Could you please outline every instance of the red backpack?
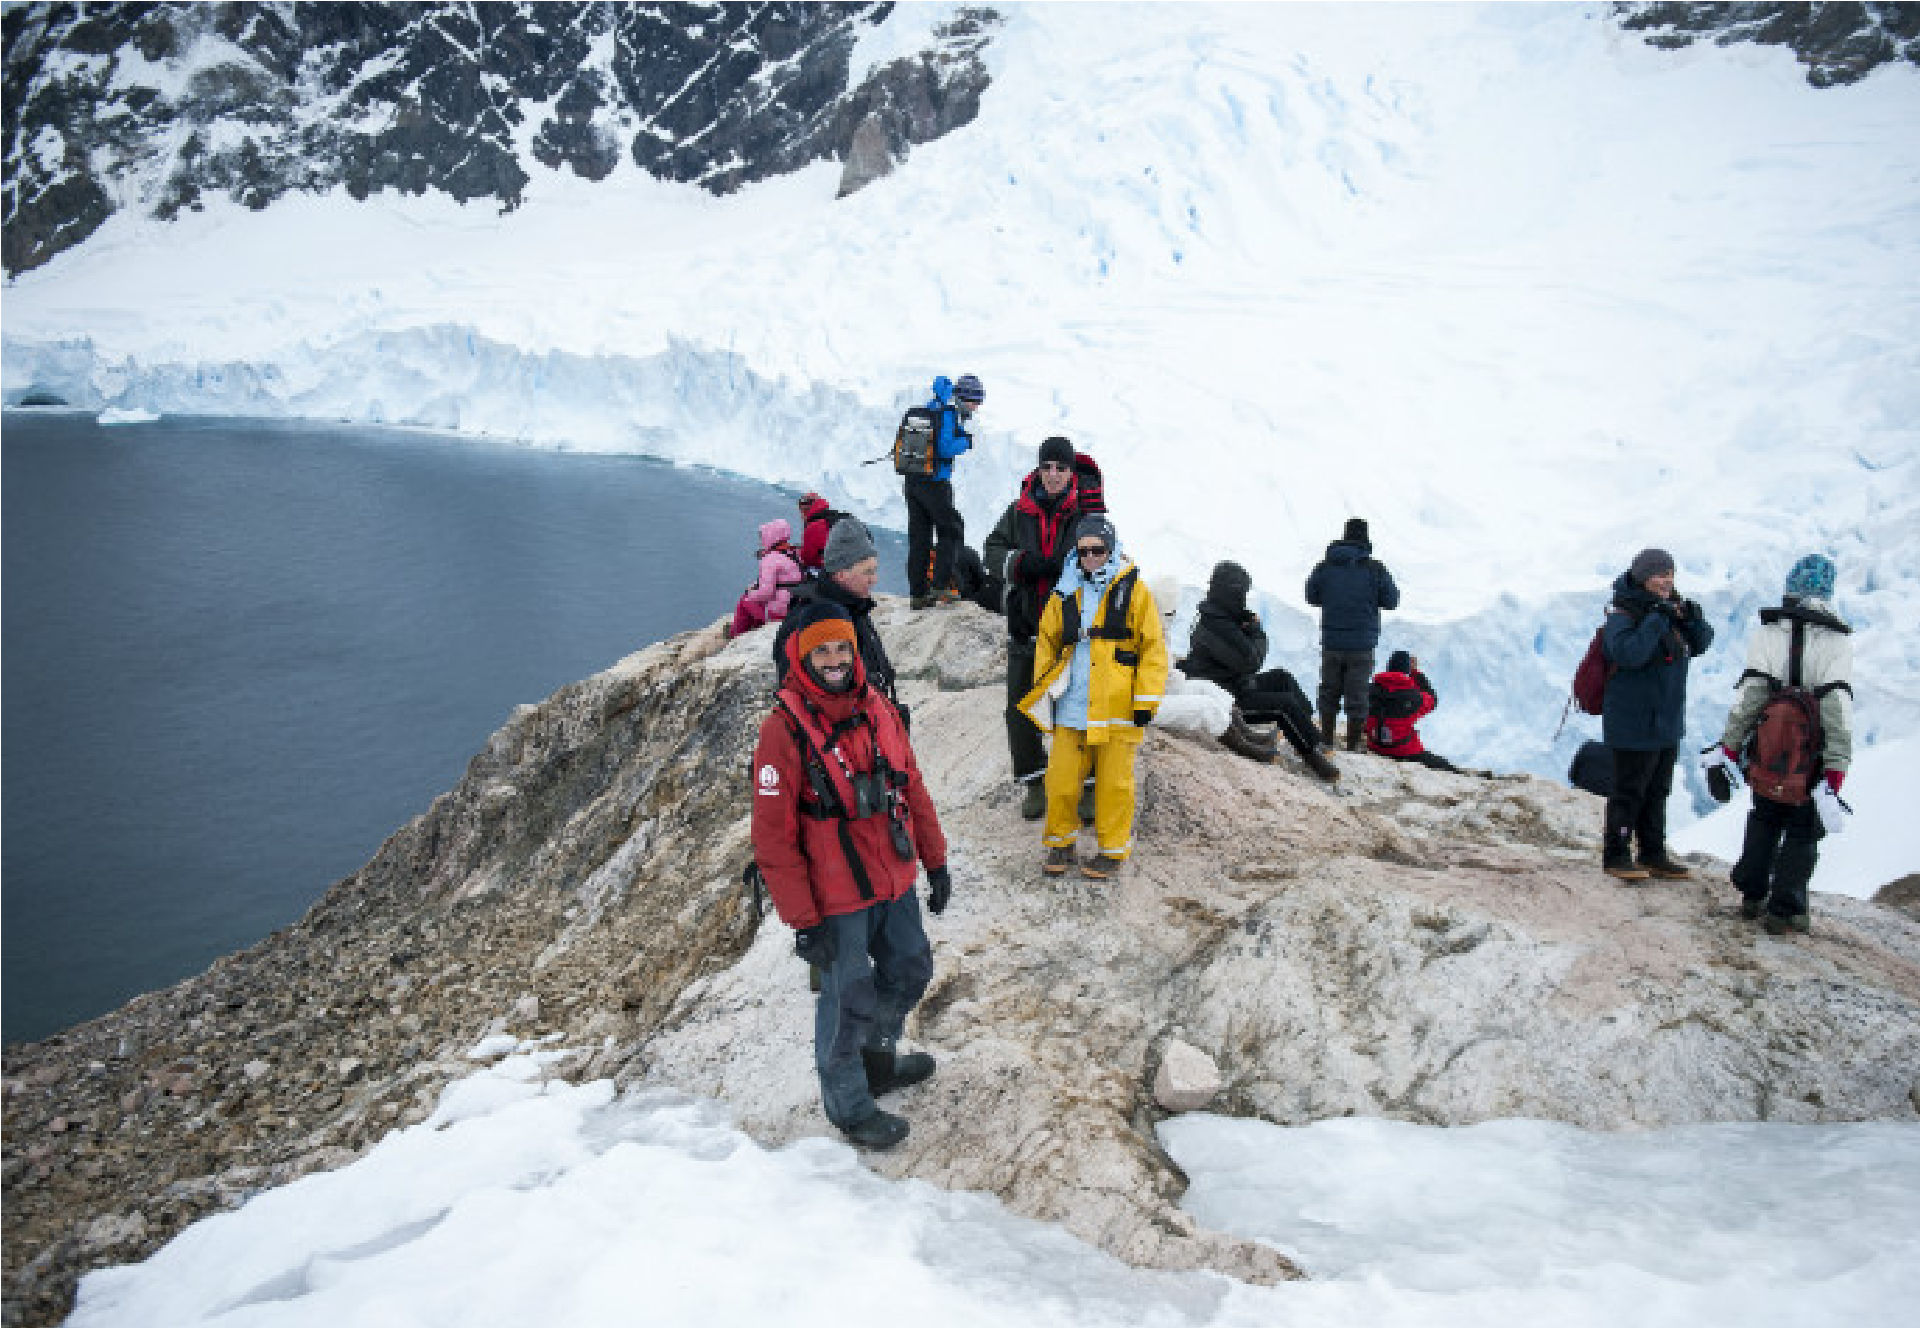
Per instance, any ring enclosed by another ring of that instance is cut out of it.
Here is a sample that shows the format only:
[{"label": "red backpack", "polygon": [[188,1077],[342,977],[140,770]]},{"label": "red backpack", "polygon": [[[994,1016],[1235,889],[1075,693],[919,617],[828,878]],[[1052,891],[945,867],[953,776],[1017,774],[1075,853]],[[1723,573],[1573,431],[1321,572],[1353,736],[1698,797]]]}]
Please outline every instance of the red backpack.
[{"label": "red backpack", "polygon": [[1615,665],[1606,658],[1603,647],[1604,626],[1596,630],[1573,676],[1571,692],[1573,702],[1583,713],[1597,716],[1603,713],[1605,688],[1615,670]]},{"label": "red backpack", "polygon": [[1805,625],[1794,620],[1789,655],[1788,678],[1784,684],[1768,677],[1771,694],[1762,710],[1744,751],[1746,775],[1755,795],[1789,807],[1807,804],[1820,774],[1824,735],[1819,716],[1819,696],[1833,686],[1811,691],[1801,686]]}]

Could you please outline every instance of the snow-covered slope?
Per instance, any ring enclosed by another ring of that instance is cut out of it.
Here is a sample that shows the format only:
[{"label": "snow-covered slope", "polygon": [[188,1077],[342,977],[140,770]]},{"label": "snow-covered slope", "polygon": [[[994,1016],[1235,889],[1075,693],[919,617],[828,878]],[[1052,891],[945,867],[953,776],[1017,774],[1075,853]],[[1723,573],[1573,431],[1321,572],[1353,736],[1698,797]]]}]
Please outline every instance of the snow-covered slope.
[{"label": "snow-covered slope", "polygon": [[[1840,563],[1839,607],[1857,624],[1859,738],[1867,744],[1920,731],[1920,194],[1920,76],[1894,64],[1847,88],[1811,89],[1788,51],[1745,47],[1657,51],[1619,29],[1602,6],[1013,6],[984,56],[993,78],[974,123],[918,149],[894,175],[838,202],[830,163],[721,199],[626,172],[599,184],[539,173],[516,213],[429,199],[285,198],[258,215],[215,203],[166,227],[119,213],[90,241],[6,289],[5,384],[10,401],[37,385],[86,405],[410,422],[578,449],[638,449],[817,488],[891,525],[901,520],[895,479],[875,465],[899,413],[939,371],[986,379],[985,438],[956,477],[972,540],[983,538],[1046,434],[1063,431],[1101,459],[1122,537],[1145,565],[1197,585],[1222,556],[1247,564],[1265,598],[1278,661],[1312,679],[1316,636],[1299,598],[1305,575],[1348,515],[1364,515],[1405,596],[1382,648],[1414,648],[1443,693],[1431,745],[1472,762],[1559,773],[1586,720],[1550,744],[1566,682],[1612,577],[1642,545],[1667,546],[1722,635],[1695,675],[1692,726],[1701,743],[1718,727],[1752,615],[1800,552],[1823,548]],[[854,66],[917,44],[953,7],[903,6],[854,54]]]}]

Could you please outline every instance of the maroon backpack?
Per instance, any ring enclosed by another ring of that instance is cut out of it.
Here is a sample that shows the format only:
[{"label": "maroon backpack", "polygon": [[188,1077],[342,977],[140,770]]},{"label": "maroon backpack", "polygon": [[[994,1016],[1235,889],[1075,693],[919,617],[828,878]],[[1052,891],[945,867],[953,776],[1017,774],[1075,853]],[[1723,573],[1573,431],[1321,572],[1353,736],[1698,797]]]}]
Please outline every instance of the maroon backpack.
[{"label": "maroon backpack", "polygon": [[1572,682],[1572,700],[1583,713],[1597,716],[1603,713],[1605,688],[1615,670],[1615,665],[1606,658],[1603,647],[1604,626],[1596,630],[1584,655],[1576,668]]},{"label": "maroon backpack", "polygon": [[1744,751],[1746,776],[1755,794],[1779,805],[1800,806],[1808,802],[1820,771],[1825,738],[1819,716],[1819,697],[1838,683],[1812,691],[1801,686],[1805,626],[1797,620],[1792,623],[1787,682],[1767,678],[1771,694],[1761,712]]}]

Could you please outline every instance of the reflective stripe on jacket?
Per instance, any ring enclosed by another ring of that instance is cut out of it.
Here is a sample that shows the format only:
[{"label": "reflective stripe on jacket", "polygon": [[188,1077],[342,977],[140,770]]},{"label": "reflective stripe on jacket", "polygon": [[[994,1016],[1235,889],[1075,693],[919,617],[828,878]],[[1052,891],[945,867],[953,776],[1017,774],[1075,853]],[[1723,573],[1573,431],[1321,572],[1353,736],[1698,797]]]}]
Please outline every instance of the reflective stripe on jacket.
[{"label": "reflective stripe on jacket", "polygon": [[[1156,711],[1164,696],[1169,664],[1160,615],[1144,579],[1129,561],[1115,572],[1090,608],[1084,603],[1088,586],[1077,586],[1068,594],[1050,595],[1037,633],[1034,684],[1019,706],[1043,732],[1053,729],[1053,699],[1064,687],[1079,638],[1090,635],[1090,665],[1086,741],[1091,744],[1113,741],[1139,742],[1144,733],[1133,721],[1135,710]],[[1123,633],[1118,639],[1097,634],[1107,617],[1108,600],[1123,582],[1129,586]],[[1066,639],[1069,600],[1073,604],[1080,628],[1073,640]]]}]

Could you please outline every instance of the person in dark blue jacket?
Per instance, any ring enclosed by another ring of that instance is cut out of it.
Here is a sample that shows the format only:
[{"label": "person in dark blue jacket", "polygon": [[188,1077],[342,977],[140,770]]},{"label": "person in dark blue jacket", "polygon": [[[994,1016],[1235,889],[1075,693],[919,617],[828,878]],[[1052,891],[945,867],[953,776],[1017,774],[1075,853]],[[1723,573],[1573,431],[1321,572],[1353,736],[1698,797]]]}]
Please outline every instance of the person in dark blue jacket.
[{"label": "person in dark blue jacket", "polygon": [[1329,544],[1325,558],[1314,568],[1305,585],[1306,602],[1321,609],[1322,666],[1317,700],[1321,732],[1325,744],[1333,746],[1335,721],[1344,699],[1347,718],[1345,738],[1348,751],[1362,750],[1369,684],[1374,674],[1375,653],[1381,630],[1380,611],[1397,609],[1400,594],[1387,568],[1373,557],[1366,520],[1354,518],[1347,520],[1341,539]]},{"label": "person in dark blue jacket", "polygon": [[1674,558],[1664,550],[1651,548],[1641,551],[1613,585],[1613,598],[1603,623],[1602,650],[1614,669],[1606,684],[1603,705],[1603,739],[1614,756],[1614,783],[1606,805],[1602,870],[1621,880],[1682,879],[1690,873],[1668,855],[1665,838],[1667,805],[1678,744],[1684,733],[1685,697],[1689,660],[1707,650],[1715,634],[1696,603],[1676,595]]},{"label": "person in dark blue jacket", "polygon": [[935,442],[938,464],[932,475],[905,477],[904,492],[908,518],[907,578],[913,609],[930,608],[938,598],[956,603],[961,595],[953,588],[955,560],[964,540],[964,523],[955,505],[951,480],[954,459],[969,450],[973,440],[966,426],[985,398],[980,378],[966,373],[955,382],[942,375],[934,380],[928,408],[938,413],[939,427]]}]

